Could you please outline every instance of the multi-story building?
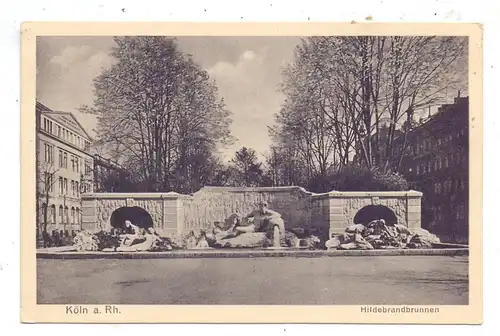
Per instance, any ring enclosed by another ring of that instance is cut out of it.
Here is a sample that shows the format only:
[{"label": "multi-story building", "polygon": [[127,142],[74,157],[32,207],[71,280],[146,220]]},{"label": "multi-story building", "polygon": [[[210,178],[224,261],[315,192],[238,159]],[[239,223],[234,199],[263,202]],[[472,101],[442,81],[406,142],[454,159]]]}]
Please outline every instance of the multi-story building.
[{"label": "multi-story building", "polygon": [[[411,189],[423,192],[422,205],[422,227],[428,229],[441,236],[443,240],[459,242],[467,242],[468,238],[469,157],[468,134],[468,97],[457,96],[452,104],[446,104],[439,107],[436,113],[413,123],[406,133],[396,129],[391,153],[387,153],[386,147],[388,127],[384,126],[380,127],[380,133],[376,138],[379,142],[379,157],[373,156],[372,165],[382,165],[388,161],[393,170],[400,172],[408,180]],[[372,148],[376,148],[376,140],[373,140]],[[360,160],[360,153],[356,157]]]},{"label": "multi-story building", "polygon": [[468,237],[469,175],[468,112],[468,97],[456,97],[453,104],[442,105],[435,114],[417,124],[407,135],[407,147],[399,169],[415,189],[423,192],[422,207],[422,226],[429,229],[447,239],[455,241],[467,241]]},{"label": "multi-story building", "polygon": [[47,225],[47,232],[54,230],[72,231],[78,230],[81,224],[81,202],[80,193],[85,192],[92,192],[93,177],[93,157],[90,152],[91,138],[72,113],[53,111],[37,101],[36,106],[36,140],[37,162],[37,199],[38,221],[42,226]]},{"label": "multi-story building", "polygon": [[117,161],[106,158],[97,154],[94,157],[93,175],[94,179],[93,183],[95,192],[128,192],[135,191],[130,184],[128,171],[119,163]]}]

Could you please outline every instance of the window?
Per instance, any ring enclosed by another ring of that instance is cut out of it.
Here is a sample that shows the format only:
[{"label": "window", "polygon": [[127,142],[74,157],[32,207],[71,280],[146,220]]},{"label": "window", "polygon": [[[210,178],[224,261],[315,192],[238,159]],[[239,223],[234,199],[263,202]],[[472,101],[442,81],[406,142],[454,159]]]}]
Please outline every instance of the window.
[{"label": "window", "polygon": [[75,188],[76,196],[79,196],[80,191],[79,186],[79,182],[77,181],[75,181]]},{"label": "window", "polygon": [[80,161],[78,157],[75,157],[75,171],[78,172],[79,172],[79,161]]},{"label": "window", "polygon": [[43,220],[44,222],[47,217],[48,219],[48,212],[47,214],[48,208],[46,203],[43,203],[42,206],[42,212]]},{"label": "window", "polygon": [[64,194],[63,179],[62,177],[59,177],[59,194],[62,194],[60,195]]},{"label": "window", "polygon": [[441,195],[441,183],[439,182],[438,181],[435,185],[435,194],[439,195],[440,193]]},{"label": "window", "polygon": [[69,222],[69,210],[67,206],[64,209],[65,214],[64,218],[65,216],[65,223],[68,224]]},{"label": "window", "polygon": [[87,161],[85,163],[85,174],[89,174],[91,172],[91,168],[90,163],[91,162]]},{"label": "window", "polygon": [[438,163],[436,159],[434,161],[434,171],[437,171],[438,169]]},{"label": "window", "polygon": [[438,221],[442,221],[443,217],[443,215],[442,206],[438,206],[437,209],[438,207],[437,219]]},{"label": "window", "polygon": [[67,178],[64,178],[64,194],[67,195],[68,191],[68,182]]},{"label": "window", "polygon": [[51,222],[54,224],[56,224],[57,218],[56,209],[55,205],[51,205]]},{"label": "window", "polygon": [[52,192],[53,190],[53,183],[54,185],[53,179],[54,175],[48,172],[46,172],[45,171],[44,176],[45,191]]},{"label": "window", "polygon": [[444,161],[444,166],[445,168],[449,167],[449,165],[448,156],[445,156]]},{"label": "window", "polygon": [[418,164],[416,167],[416,174],[419,175],[420,175],[420,167]]},{"label": "window", "polygon": [[430,173],[431,171],[431,162],[429,162],[431,161],[427,162],[427,172]]},{"label": "window", "polygon": [[59,213],[60,223],[63,224],[64,222],[63,207],[61,204],[59,207]]},{"label": "window", "polygon": [[62,167],[63,167],[63,152],[60,148],[59,150],[59,166]]},{"label": "window", "polygon": [[71,184],[71,195],[74,196],[75,194],[75,183],[72,179]]},{"label": "window", "polygon": [[44,154],[45,162],[49,163],[53,163],[54,161],[54,148],[52,145],[48,144],[44,144]]},{"label": "window", "polygon": [[455,219],[464,219],[465,217],[465,209],[464,204],[460,203],[462,204],[457,205],[454,210],[455,210]]},{"label": "window", "polygon": [[56,127],[57,131],[57,135],[60,139],[61,137],[61,128],[58,124]]},{"label": "window", "polygon": [[51,175],[47,172],[44,172],[44,181],[43,179],[44,187],[44,191],[48,191],[49,190],[49,186],[50,180],[49,182],[50,176]]},{"label": "window", "polygon": [[71,207],[71,224],[73,224],[73,226],[76,222],[75,208],[73,207]]},{"label": "window", "polygon": [[445,182],[446,186],[446,191],[447,193],[451,193],[452,189],[452,183],[453,183],[451,179],[449,179]]},{"label": "window", "polygon": [[76,208],[76,223],[79,224],[80,224],[80,209],[78,208]]},{"label": "window", "polygon": [[66,168],[68,167],[67,154],[67,152],[65,152],[63,153],[64,157],[63,162],[63,167]]},{"label": "window", "polygon": [[92,185],[89,183],[84,182],[83,184],[82,182],[82,189],[84,193],[91,192],[92,192]]}]

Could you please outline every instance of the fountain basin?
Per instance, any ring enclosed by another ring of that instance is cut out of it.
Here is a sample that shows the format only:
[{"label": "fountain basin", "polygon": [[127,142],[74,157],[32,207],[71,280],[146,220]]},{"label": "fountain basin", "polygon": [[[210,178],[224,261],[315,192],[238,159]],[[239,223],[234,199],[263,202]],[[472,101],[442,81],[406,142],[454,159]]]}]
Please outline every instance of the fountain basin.
[{"label": "fountain basin", "polygon": [[469,256],[469,248],[467,245],[449,244],[440,243],[432,248],[422,249],[390,249],[368,250],[312,250],[296,248],[288,248],[284,247],[279,249],[267,248],[258,248],[242,249],[238,248],[220,249],[186,250],[177,250],[161,252],[103,252],[97,251],[79,252],[66,250],[62,251],[54,248],[41,249],[37,251],[37,258],[44,259],[167,259],[190,258],[250,258],[273,257],[331,257],[354,256],[424,256]]}]

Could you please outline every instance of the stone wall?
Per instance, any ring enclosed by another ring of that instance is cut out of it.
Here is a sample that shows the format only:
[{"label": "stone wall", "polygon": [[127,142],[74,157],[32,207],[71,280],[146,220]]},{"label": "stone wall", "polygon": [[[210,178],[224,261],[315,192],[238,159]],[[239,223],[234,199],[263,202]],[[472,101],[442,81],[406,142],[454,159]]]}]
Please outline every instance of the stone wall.
[{"label": "stone wall", "polygon": [[311,224],[312,194],[299,187],[248,188],[206,187],[200,190],[191,196],[182,200],[184,231],[205,229],[213,226],[214,222],[218,221],[222,221],[238,210],[243,217],[257,208],[259,202],[265,201],[269,204],[269,208],[279,212],[282,216],[285,222],[286,228],[297,227],[302,227]]},{"label": "stone wall", "polygon": [[358,211],[364,207],[370,205],[382,205],[387,207],[394,212],[397,219],[397,223],[412,228],[419,228],[421,225],[421,201],[422,193],[414,191],[404,191],[402,192],[329,192],[326,197],[329,199],[329,225],[331,233],[336,233],[343,232],[347,226],[354,224],[354,218]]},{"label": "stone wall", "polygon": [[356,213],[366,205],[385,205],[394,212],[398,222],[411,228],[418,228],[421,224],[421,193],[413,191],[397,192],[333,192],[321,194],[315,194],[298,187],[246,188],[214,187],[206,187],[191,195],[183,195],[175,193],[105,193],[87,194],[82,196],[82,228],[90,230],[108,230],[110,226],[110,217],[114,210],[126,206],[138,206],[149,212],[157,231],[167,236],[183,234],[191,230],[209,229],[217,221],[222,221],[238,210],[244,216],[256,209],[259,201],[267,201],[270,208],[280,213],[284,219],[286,228],[303,227],[312,227],[324,228],[331,233],[344,231],[346,227],[353,224]]},{"label": "stone wall", "polygon": [[150,215],[153,221],[155,229],[161,232],[172,234],[176,234],[179,230],[179,209],[181,204],[180,199],[184,196],[174,193],[140,193],[136,194],[126,193],[98,193],[94,194],[87,194],[82,196],[82,228],[93,231],[105,230],[109,230],[111,227],[110,219],[113,212],[122,207],[139,207],[145,209]]}]

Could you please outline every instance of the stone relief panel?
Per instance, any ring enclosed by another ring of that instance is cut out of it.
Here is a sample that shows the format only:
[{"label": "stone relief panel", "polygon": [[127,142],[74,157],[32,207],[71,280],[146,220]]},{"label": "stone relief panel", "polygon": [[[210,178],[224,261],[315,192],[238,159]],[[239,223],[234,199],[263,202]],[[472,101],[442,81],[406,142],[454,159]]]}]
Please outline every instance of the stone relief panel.
[{"label": "stone relief panel", "polygon": [[[89,205],[95,206],[95,230],[109,230],[110,226],[109,220],[114,210],[126,206],[137,206],[143,208],[151,215],[154,225],[157,229],[164,229],[167,221],[169,229],[175,229],[177,222],[182,231],[205,229],[211,228],[216,221],[223,221],[238,210],[243,217],[257,208],[259,202],[267,201],[270,208],[280,213],[284,219],[286,228],[309,226],[329,227],[332,211],[336,214],[341,214],[345,226],[351,225],[357,212],[363,207],[374,203],[386,206],[394,212],[399,223],[407,226],[407,203],[406,198],[398,197],[377,197],[375,203],[373,197],[368,196],[336,198],[316,197],[299,187],[281,188],[214,188],[206,187],[192,195],[180,195],[180,208],[174,207],[163,199],[149,199],[145,198],[121,199],[99,198],[89,201]],[[408,199],[408,204],[414,207],[421,204],[419,199]]]},{"label": "stone relief panel", "polygon": [[[342,214],[344,215],[347,225],[350,225],[354,223],[354,218],[357,212],[362,208],[368,205],[372,205],[373,203],[371,197],[356,197],[354,198],[347,198],[343,199]],[[382,205],[387,207],[393,211],[396,217],[399,224],[407,225],[406,220],[406,215],[407,211],[405,199],[397,198],[378,198],[375,205]]]},{"label": "stone relief panel", "polygon": [[396,198],[384,198],[386,199],[381,199],[381,203],[380,204],[385,206],[392,210],[396,216],[398,223],[399,224],[403,225],[407,225],[406,214],[407,214],[406,199]]},{"label": "stone relief panel", "polygon": [[96,218],[97,222],[96,225],[96,229],[101,230],[110,230],[110,222],[109,222],[112,212],[118,208],[126,206],[126,199],[96,199]]},{"label": "stone relief panel", "polygon": [[362,208],[367,205],[372,205],[372,200],[368,197],[363,197],[361,198],[346,198],[342,200],[342,214],[345,219],[345,225],[346,227],[354,223],[354,218],[357,212]]},{"label": "stone relief panel", "polygon": [[122,199],[97,199],[96,204],[96,213],[97,225],[96,229],[103,230],[110,230],[110,218],[113,212],[120,207],[135,206],[145,209],[151,216],[155,227],[161,227],[163,222],[163,201],[156,199],[134,199],[133,203],[130,200]]},{"label": "stone relief panel", "polygon": [[151,215],[153,222],[155,228],[163,228],[163,199],[136,199],[135,206],[140,207],[146,210]]},{"label": "stone relief panel", "polygon": [[258,202],[265,201],[269,204],[269,208],[280,213],[285,221],[285,226],[288,228],[308,225],[310,220],[311,200],[311,195],[299,188],[281,189],[261,191],[251,188],[247,191],[243,188],[239,188],[235,191],[230,188],[226,190],[205,188],[194,194],[192,198],[183,200],[183,217],[185,230],[207,229],[212,227],[214,222],[219,221],[223,221],[238,210],[243,217],[258,208]]}]

